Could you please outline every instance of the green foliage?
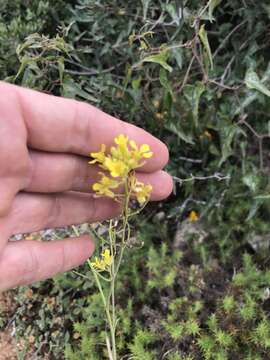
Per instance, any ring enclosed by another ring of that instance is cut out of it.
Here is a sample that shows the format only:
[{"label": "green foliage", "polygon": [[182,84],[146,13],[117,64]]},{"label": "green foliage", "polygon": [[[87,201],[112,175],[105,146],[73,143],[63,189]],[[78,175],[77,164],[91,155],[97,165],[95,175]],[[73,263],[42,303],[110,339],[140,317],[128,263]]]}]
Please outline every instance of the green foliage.
[{"label": "green foliage", "polygon": [[[16,74],[19,68],[20,59],[18,59],[16,52],[17,47],[23,43],[26,37],[36,33],[46,33],[49,31],[55,32],[57,26],[55,22],[57,13],[62,12],[64,2],[61,0],[56,3],[49,0],[40,1],[36,0],[31,1],[31,5],[26,1],[15,0],[11,2],[8,0],[1,1],[0,26],[0,39],[1,43],[0,50],[0,73],[1,79],[7,78],[11,80],[11,76]],[[50,8],[53,2],[54,8]],[[36,75],[40,77],[40,73]]]},{"label": "green foliage", "polygon": [[147,346],[152,343],[153,343],[156,338],[156,336],[150,332],[141,330],[139,330],[135,336],[134,339],[133,343],[129,345],[129,348],[131,352],[135,359],[139,360],[140,359],[153,360],[155,359],[156,351],[149,351],[147,350]]},{"label": "green foliage", "polygon": [[[143,127],[167,143],[170,151],[170,161],[166,169],[174,176],[174,195],[166,203],[150,206],[144,217],[134,223],[130,251],[124,262],[117,288],[120,304],[117,340],[121,356],[142,359],[222,360],[226,359],[263,360],[269,356],[269,264],[270,224],[269,136],[270,74],[267,30],[269,23],[270,9],[267,1],[238,0],[182,1],[71,0],[65,1],[3,1],[1,5],[0,26],[0,74],[2,79],[48,92],[89,102],[118,117]],[[35,337],[34,349],[38,358],[63,359],[105,359],[103,321],[100,315],[100,300],[91,281],[86,282],[70,273],[32,287],[34,295],[26,297],[24,288],[17,292],[16,330],[19,337]],[[199,221],[191,222],[187,217],[193,209],[199,214]]]},{"label": "green foliage", "polygon": [[160,251],[158,251],[152,247],[149,248],[147,267],[150,273],[148,284],[147,284],[150,289],[154,288],[162,290],[163,288],[172,286],[175,280],[177,273],[177,265],[182,255],[180,251],[175,251],[171,254],[167,254],[168,250],[166,243],[162,243]]}]

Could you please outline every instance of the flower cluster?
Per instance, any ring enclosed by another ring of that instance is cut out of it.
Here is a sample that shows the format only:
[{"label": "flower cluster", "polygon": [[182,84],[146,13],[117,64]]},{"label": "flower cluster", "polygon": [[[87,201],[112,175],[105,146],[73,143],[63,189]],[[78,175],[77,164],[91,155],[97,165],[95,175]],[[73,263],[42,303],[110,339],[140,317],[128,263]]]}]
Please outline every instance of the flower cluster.
[{"label": "flower cluster", "polygon": [[109,249],[105,249],[101,254],[101,258],[99,258],[95,257],[95,261],[90,263],[92,264],[91,265],[98,270],[104,271],[105,270],[109,270],[110,267],[112,263],[112,256]]},{"label": "flower cluster", "polygon": [[93,164],[97,163],[100,167],[110,175],[110,177],[101,172],[101,180],[93,185],[93,189],[97,195],[106,196],[113,198],[117,198],[116,188],[117,190],[122,185],[128,185],[129,193],[131,196],[135,197],[140,204],[144,203],[149,199],[152,188],[152,185],[147,185],[137,180],[134,174],[134,170],[140,167],[144,164],[143,160],[152,157],[153,154],[150,150],[149,145],[145,144],[138,146],[133,140],[129,140],[128,136],[121,134],[114,139],[116,146],[110,147],[110,152],[106,155],[106,146],[102,143],[100,152],[94,152],[90,154],[93,159],[88,163]]}]

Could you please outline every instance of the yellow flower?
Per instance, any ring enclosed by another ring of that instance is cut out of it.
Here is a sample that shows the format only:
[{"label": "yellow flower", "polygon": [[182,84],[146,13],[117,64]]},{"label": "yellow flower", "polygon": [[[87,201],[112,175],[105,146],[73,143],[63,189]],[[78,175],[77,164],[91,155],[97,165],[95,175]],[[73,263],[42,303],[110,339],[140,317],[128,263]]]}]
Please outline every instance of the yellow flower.
[{"label": "yellow flower", "polygon": [[[107,170],[112,178],[117,178],[117,181],[102,174],[103,176],[101,180],[93,185],[93,190],[99,195],[104,195],[112,198],[116,196],[112,190],[125,182],[130,175],[131,172],[143,165],[142,160],[153,156],[153,152],[151,152],[148,144],[143,144],[138,147],[134,140],[129,140],[128,136],[120,133],[114,140],[116,146],[110,147],[110,153],[106,156],[105,154],[106,146],[102,143],[100,152],[94,153],[90,153],[93,159],[89,162],[90,164],[99,163],[99,166],[105,170]],[[138,184],[135,195],[141,204],[147,200],[152,189],[150,185],[144,187],[144,183],[139,186]]]},{"label": "yellow flower", "polygon": [[[108,156],[104,162],[105,167],[110,171],[113,177],[120,176],[126,176],[130,171],[135,169],[143,165],[140,161],[144,158],[150,158],[153,154],[150,150],[149,145],[145,144],[141,145],[139,148],[133,140],[129,141],[128,136],[121,134],[115,138],[115,143],[119,146],[111,148],[111,160]],[[118,171],[114,172],[113,169],[117,166]],[[119,171],[119,166],[121,166],[121,171]],[[113,161],[116,164],[112,164]],[[114,175],[112,173],[113,170]],[[119,161],[122,163],[120,164]]]},{"label": "yellow flower", "polygon": [[106,157],[104,164],[104,166],[110,173],[112,177],[124,177],[128,174],[129,170],[126,164],[121,160],[114,159],[109,157]]},{"label": "yellow flower", "polygon": [[111,189],[114,189],[118,187],[119,185],[120,184],[116,181],[104,175],[103,175],[99,183],[94,183],[92,189],[99,195],[104,195],[112,198],[115,196],[114,192],[111,191]]},{"label": "yellow flower", "polygon": [[128,140],[128,136],[126,136],[122,134],[121,134],[115,138],[114,141],[116,145],[119,145],[116,147],[111,147],[111,154],[113,158],[120,160],[124,160],[128,158],[129,157]]},{"label": "yellow flower", "polygon": [[103,271],[107,269],[111,266],[113,259],[109,249],[105,249],[101,254],[102,259],[100,259],[96,257],[94,262],[91,262],[91,265],[97,269]]},{"label": "yellow flower", "polygon": [[140,205],[144,204],[145,202],[149,200],[152,189],[152,187],[150,184],[146,185],[144,183],[136,181],[133,186],[132,191],[133,191],[136,198]]},{"label": "yellow flower", "polygon": [[199,220],[199,217],[196,211],[192,210],[194,211],[191,211],[188,217],[189,221],[194,222]]},{"label": "yellow flower", "polygon": [[102,143],[100,152],[93,152],[89,155],[95,160],[89,161],[89,164],[92,164],[97,163],[97,162],[102,164],[104,162],[105,158],[105,153],[106,147],[104,143],[103,145]]},{"label": "yellow flower", "polygon": [[96,257],[95,256],[95,261],[90,263],[92,264],[91,265],[97,269],[100,270],[104,271],[106,267],[106,265],[104,261],[105,260],[101,260]]},{"label": "yellow flower", "polygon": [[132,139],[129,143],[132,149],[133,149],[132,153],[132,157],[139,160],[139,159],[144,158],[150,158],[154,155],[153,154],[150,150],[150,149],[149,145],[145,144],[141,145],[139,149],[137,145]]},{"label": "yellow flower", "polygon": [[128,136],[126,136],[122,134],[121,134],[117,136],[114,140],[115,143],[121,147],[126,148],[128,143]]},{"label": "yellow flower", "polygon": [[109,249],[105,249],[101,255],[103,258],[103,260],[106,265],[107,266],[111,266],[112,262],[113,258],[112,260],[112,254],[111,256],[110,251]]}]

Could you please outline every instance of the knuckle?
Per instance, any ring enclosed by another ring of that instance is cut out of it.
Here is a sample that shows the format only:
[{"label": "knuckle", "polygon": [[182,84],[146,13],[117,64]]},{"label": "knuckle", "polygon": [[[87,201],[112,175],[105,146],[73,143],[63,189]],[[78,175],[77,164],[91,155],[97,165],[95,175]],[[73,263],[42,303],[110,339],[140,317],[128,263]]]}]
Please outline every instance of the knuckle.
[{"label": "knuckle", "polygon": [[51,204],[48,208],[48,212],[46,217],[47,221],[46,220],[45,228],[50,228],[57,225],[58,224],[58,220],[62,211],[62,202],[59,196],[60,195],[56,195],[52,198],[51,203]]},{"label": "knuckle", "polygon": [[65,242],[63,241],[60,247],[59,265],[59,269],[57,269],[57,272],[60,272],[64,270],[66,266],[67,261],[66,252]]},{"label": "knuckle", "polygon": [[71,179],[70,189],[77,189],[79,190],[85,187],[85,184],[89,184],[89,165],[85,162],[87,161],[82,160],[78,157],[74,157],[73,168],[73,173]]},{"label": "knuckle", "polygon": [[92,220],[93,218],[95,222],[97,215],[97,207],[98,209],[97,198],[96,199],[95,195],[92,196],[91,207],[91,213],[90,217]]},{"label": "knuckle", "polygon": [[39,271],[40,266],[35,246],[29,246],[27,250],[27,254],[26,255],[24,263],[23,261],[23,266],[21,270],[21,277],[20,282],[21,284],[25,284],[31,282],[35,279],[37,278]]},{"label": "knuckle", "polygon": [[89,105],[81,103],[77,101],[74,101],[74,113],[72,122],[72,126],[70,128],[70,144],[73,144],[72,152],[82,152],[82,149],[89,148],[89,144],[92,138],[92,124],[91,120],[89,116]]}]

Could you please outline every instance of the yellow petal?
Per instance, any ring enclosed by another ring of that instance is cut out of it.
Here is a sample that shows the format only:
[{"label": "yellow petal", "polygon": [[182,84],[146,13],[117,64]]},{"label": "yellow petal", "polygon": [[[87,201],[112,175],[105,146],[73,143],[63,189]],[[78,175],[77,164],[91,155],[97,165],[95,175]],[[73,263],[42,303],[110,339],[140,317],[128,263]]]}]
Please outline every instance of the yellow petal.
[{"label": "yellow petal", "polygon": [[153,152],[146,152],[148,153],[144,153],[143,156],[145,158],[151,158],[153,156]]},{"label": "yellow petal", "polygon": [[128,137],[122,134],[121,134],[114,139],[114,140],[116,144],[121,145],[127,145],[128,139]]},{"label": "yellow petal", "polygon": [[94,191],[98,191],[100,189],[101,185],[102,184],[96,183],[94,183],[92,187],[92,188]]},{"label": "yellow petal", "polygon": [[129,143],[132,149],[137,150],[138,150],[137,144],[136,144],[134,140],[130,140]]},{"label": "yellow petal", "polygon": [[145,144],[143,144],[142,146],[141,144],[140,151],[141,152],[146,152],[150,151],[150,149],[149,145]]},{"label": "yellow petal", "polygon": [[105,264],[108,266],[110,266],[112,263],[112,256],[110,255],[110,251],[109,249],[105,249],[101,255],[104,259]]},{"label": "yellow petal", "polygon": [[191,211],[188,217],[189,221],[194,222],[199,220],[199,217],[196,211],[192,210],[194,211]]}]

